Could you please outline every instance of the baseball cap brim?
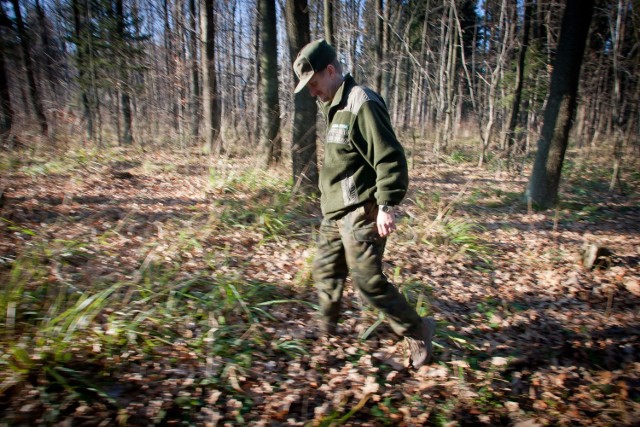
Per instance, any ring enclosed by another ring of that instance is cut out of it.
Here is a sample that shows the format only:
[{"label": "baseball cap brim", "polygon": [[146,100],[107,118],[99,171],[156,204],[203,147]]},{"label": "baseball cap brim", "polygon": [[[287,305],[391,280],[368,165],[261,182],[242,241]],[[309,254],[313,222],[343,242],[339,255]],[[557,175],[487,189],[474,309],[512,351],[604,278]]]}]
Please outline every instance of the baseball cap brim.
[{"label": "baseball cap brim", "polygon": [[304,88],[309,82],[315,73],[316,72],[312,72],[300,79],[300,80],[293,93],[297,93],[303,90]]}]

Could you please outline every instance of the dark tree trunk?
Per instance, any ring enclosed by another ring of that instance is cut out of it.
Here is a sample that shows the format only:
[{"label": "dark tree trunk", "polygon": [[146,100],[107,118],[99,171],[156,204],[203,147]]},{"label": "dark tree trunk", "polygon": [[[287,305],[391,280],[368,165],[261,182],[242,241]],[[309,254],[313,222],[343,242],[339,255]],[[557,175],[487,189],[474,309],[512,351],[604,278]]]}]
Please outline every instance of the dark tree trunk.
[{"label": "dark tree trunk", "polygon": [[595,0],[568,0],[562,21],[560,37],[554,63],[550,86],[550,91],[544,115],[544,120],[533,170],[529,181],[528,196],[537,207],[545,209],[554,206],[557,202],[562,166],[576,106],[577,93],[581,66]]},{"label": "dark tree trunk", "polygon": [[515,132],[520,112],[520,108],[522,96],[524,77],[525,62],[530,36],[531,19],[536,0],[527,0],[525,6],[522,45],[519,54],[516,75],[516,83],[508,127],[505,134],[507,155],[507,169],[510,169],[512,152],[516,137]]},{"label": "dark tree trunk", "polygon": [[189,15],[191,33],[190,38],[190,48],[192,60],[191,63],[192,87],[190,99],[191,129],[192,135],[196,141],[199,137],[200,119],[200,107],[199,103],[200,95],[200,86],[199,71],[197,49],[197,13],[195,0],[189,0]]},{"label": "dark tree trunk", "polygon": [[[74,35],[76,39],[77,53],[77,60],[78,76],[80,91],[80,97],[83,109],[83,118],[86,124],[86,134],[89,139],[94,139],[95,133],[94,119],[87,86],[87,58],[85,45],[81,41],[84,28],[84,22],[82,10],[78,0],[72,0],[72,5],[74,25]],[[89,73],[93,72],[89,69]]]},{"label": "dark tree trunk", "polygon": [[261,145],[263,152],[263,166],[280,163],[281,157],[281,148],[280,117],[277,52],[276,9],[275,0],[259,0],[259,12],[261,19],[261,47],[260,56],[262,97],[261,120]]},{"label": "dark tree trunk", "polygon": [[[334,30],[334,0],[324,0],[324,27],[325,39],[329,44],[334,45],[335,41]],[[300,23],[294,23],[294,24],[300,25]]]},{"label": "dark tree trunk", "polygon": [[[316,133],[317,105],[306,89],[294,95],[294,104],[291,151],[294,185],[299,185],[303,192],[309,194],[317,190],[318,180]],[[310,20],[307,0],[288,0],[286,4],[286,18],[290,57],[295,58],[300,49],[310,41]]]},{"label": "dark tree trunk", "polygon": [[[125,57],[120,57],[120,77],[121,81],[119,89],[121,98],[121,109],[123,121],[121,140],[124,145],[130,145],[133,143],[132,130],[132,119],[131,101],[129,91],[129,75]],[[125,21],[123,5],[123,0],[116,0],[115,4],[116,10],[117,30],[120,43],[124,44],[126,39],[125,32]]]},{"label": "dark tree trunk", "polygon": [[31,55],[31,49],[29,37],[26,31],[18,0],[10,0],[13,6],[16,22],[19,37],[26,71],[28,85],[29,95],[40,129],[42,135],[48,136],[48,125],[41,98],[35,78],[34,67],[33,61]]},{"label": "dark tree trunk", "polygon": [[211,151],[218,153],[223,152],[223,145],[220,136],[221,117],[220,106],[217,93],[217,77],[215,69],[215,29],[214,0],[204,0],[201,6],[201,28],[204,46],[202,58],[203,62],[202,80],[205,133],[206,142]]},{"label": "dark tree trunk", "polygon": [[10,134],[13,123],[14,112],[13,112],[5,65],[4,47],[6,44],[1,27],[8,27],[9,23],[1,1],[0,3],[0,111],[1,115],[0,120],[0,142],[4,141],[6,137]]},{"label": "dark tree trunk", "polygon": [[[171,37],[172,32],[170,24],[170,15],[168,0],[163,0],[162,7],[163,14],[164,34],[165,62],[167,81],[172,82],[175,78],[175,67],[172,58],[174,54],[174,49]],[[172,128],[177,132],[179,128],[179,108],[175,93],[174,85],[171,84],[168,90],[169,97],[168,104],[169,102],[168,109],[170,116]]]},{"label": "dark tree trunk", "polygon": [[62,98],[61,95],[62,85],[58,84],[56,76],[55,67],[53,60],[53,52],[55,48],[52,43],[50,35],[47,26],[47,22],[44,9],[39,0],[35,0],[35,4],[36,14],[40,28],[40,34],[42,45],[42,49],[48,53],[44,55],[44,66],[46,73],[46,77],[50,90],[57,102],[60,102]]}]

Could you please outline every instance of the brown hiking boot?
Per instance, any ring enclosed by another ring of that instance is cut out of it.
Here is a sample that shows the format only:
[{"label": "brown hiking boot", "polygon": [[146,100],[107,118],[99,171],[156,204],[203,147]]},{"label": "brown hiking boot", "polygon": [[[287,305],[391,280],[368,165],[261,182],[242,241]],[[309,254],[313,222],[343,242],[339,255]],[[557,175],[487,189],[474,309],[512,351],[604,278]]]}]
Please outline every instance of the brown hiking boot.
[{"label": "brown hiking boot", "polygon": [[406,336],[405,338],[409,346],[411,355],[410,360],[410,364],[413,368],[417,369],[429,362],[433,354],[432,343],[432,339],[435,332],[436,323],[434,319],[430,317],[424,317],[422,320],[422,327],[417,336],[413,337]]}]

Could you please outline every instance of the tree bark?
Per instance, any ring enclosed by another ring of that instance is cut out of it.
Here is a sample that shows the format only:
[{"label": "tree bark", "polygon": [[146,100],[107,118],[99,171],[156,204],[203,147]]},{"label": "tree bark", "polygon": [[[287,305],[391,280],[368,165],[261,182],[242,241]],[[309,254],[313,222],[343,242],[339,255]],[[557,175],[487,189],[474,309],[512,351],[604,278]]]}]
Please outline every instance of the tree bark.
[{"label": "tree bark", "polygon": [[[14,113],[11,103],[11,99],[5,65],[5,59],[4,48],[6,45],[3,35],[4,31],[0,30],[0,112],[2,115],[0,118],[0,142],[3,142],[10,135],[13,123]],[[0,4],[0,27],[8,27],[9,23],[1,1]]]},{"label": "tree bark", "polygon": [[48,136],[48,123],[45,115],[41,97],[35,77],[33,60],[31,56],[31,45],[28,34],[27,34],[18,0],[10,0],[13,6],[16,22],[19,37],[26,71],[28,85],[29,95],[41,132],[42,136]]},{"label": "tree bark", "polygon": [[[491,71],[489,82],[485,78],[481,78],[486,84],[485,104],[487,108],[480,117],[480,121],[482,146],[478,164],[479,167],[484,164],[489,146],[491,142],[493,129],[497,117],[496,108],[498,100],[498,87],[501,79],[508,47],[509,29],[506,21],[507,11],[506,1],[502,0],[501,5],[498,23],[494,30],[498,34],[503,34],[501,41],[495,40],[491,43],[496,43],[500,52],[496,59],[494,68]],[[482,119],[486,120],[482,129]],[[491,69],[487,64],[486,68]]]},{"label": "tree bark", "polygon": [[[384,101],[389,105],[390,97],[390,88],[391,74],[389,69],[392,62],[392,52],[390,38],[390,27],[398,28],[400,22],[396,22],[395,25],[390,22],[390,17],[391,3],[387,0],[384,4],[382,22],[382,42],[381,49],[382,55],[378,64],[381,68],[380,73],[380,94]],[[398,11],[398,19],[400,16],[400,11]]]},{"label": "tree bark", "polygon": [[83,119],[86,124],[86,136],[89,140],[93,140],[95,136],[95,132],[94,115],[90,100],[90,96],[87,82],[88,76],[86,75],[92,73],[91,68],[87,74],[88,60],[88,56],[85,43],[82,39],[86,29],[84,16],[82,8],[78,0],[72,0],[72,6],[74,25],[74,35],[76,39],[76,51],[77,59],[78,77],[83,114]]},{"label": "tree bark", "polygon": [[[317,105],[306,89],[294,95],[294,104],[291,152],[294,185],[299,186],[304,193],[309,194],[317,190],[318,180],[316,133],[317,111]],[[286,0],[286,16],[290,58],[294,58],[303,46],[310,42],[310,25],[309,12],[307,0]],[[294,81],[297,85],[297,76]]]},{"label": "tree bark", "polygon": [[[124,145],[130,145],[133,143],[132,130],[132,122],[133,120],[131,106],[131,101],[129,91],[129,76],[127,64],[127,58],[121,54],[119,61],[120,63],[120,81],[118,88],[121,98],[121,108],[123,120],[123,126],[121,140]],[[116,0],[115,5],[116,10],[117,28],[119,41],[123,46],[125,43],[125,21],[123,5],[123,0]]]},{"label": "tree bark", "polygon": [[538,208],[546,209],[556,205],[563,161],[567,146],[576,104],[579,79],[584,50],[594,7],[595,0],[568,0],[563,16],[561,30],[550,85],[550,91],[544,115],[544,121],[533,170],[529,182],[527,195]]},{"label": "tree bark", "polygon": [[261,139],[261,125],[260,121],[262,108],[262,103],[258,96],[261,92],[261,87],[262,75],[259,57],[260,57],[260,39],[261,35],[260,32],[261,22],[260,13],[255,13],[254,30],[254,42],[253,46],[254,52],[253,67],[255,82],[255,87],[254,91],[256,95],[256,99],[254,105],[253,142],[254,146],[259,146]]},{"label": "tree bark", "polygon": [[623,158],[624,132],[623,128],[624,124],[621,69],[619,59],[622,55],[621,49],[622,39],[625,33],[624,26],[625,21],[624,17],[629,7],[628,0],[618,0],[617,11],[617,15],[615,25],[611,25],[611,37],[613,41],[613,53],[612,51],[613,63],[612,71],[613,79],[613,107],[611,110],[613,129],[613,135],[614,145],[613,149],[614,161],[612,176],[610,182],[609,191],[613,192],[617,186],[621,195],[625,193],[622,187],[621,173]]},{"label": "tree bark", "polygon": [[55,47],[52,45],[44,9],[39,0],[35,0],[35,7],[38,24],[40,28],[40,36],[42,48],[46,54],[44,56],[44,67],[47,83],[53,98],[58,103],[62,102],[61,91],[63,90],[57,78],[53,61]]},{"label": "tree bark", "polygon": [[324,0],[324,32],[326,41],[333,46],[335,46],[334,21],[334,0]]},{"label": "tree bark", "polygon": [[206,144],[210,151],[218,153],[222,152],[224,147],[220,138],[221,115],[220,110],[220,105],[217,94],[217,78],[215,68],[215,29],[214,0],[202,0],[201,9],[201,26],[203,45],[202,61],[203,99],[204,120]]},{"label": "tree bark", "polygon": [[531,24],[531,18],[536,0],[529,0],[525,2],[524,18],[524,22],[522,38],[522,44],[519,52],[516,73],[516,81],[513,101],[511,107],[509,122],[505,135],[506,145],[507,167],[508,171],[511,167],[511,159],[516,137],[515,132],[520,112],[520,108],[522,97],[524,78],[524,74],[526,55],[529,43],[529,36]]},{"label": "tree bark", "polygon": [[190,37],[189,47],[191,59],[190,63],[191,75],[191,93],[189,99],[190,112],[191,118],[191,136],[197,141],[199,137],[200,119],[200,90],[199,67],[198,59],[197,38],[198,31],[197,26],[197,12],[195,0],[189,0],[189,15]]},{"label": "tree bark", "polygon": [[179,110],[178,103],[176,100],[175,85],[173,83],[175,79],[174,51],[174,47],[172,41],[172,32],[170,22],[170,12],[168,0],[163,0],[162,5],[162,10],[164,37],[163,39],[165,52],[165,66],[166,82],[171,84],[168,84],[166,89],[168,111],[170,118],[171,127],[177,132],[179,128]]},{"label": "tree bark", "polygon": [[348,61],[351,69],[351,73],[355,80],[359,82],[359,75],[357,66],[358,52],[358,34],[360,29],[359,25],[361,13],[360,4],[361,0],[358,0],[345,5],[345,17],[348,23],[348,33],[346,39],[346,48],[344,49],[348,56]]},{"label": "tree bark", "polygon": [[376,39],[375,52],[375,68],[374,83],[376,92],[381,93],[383,82],[383,64],[385,52],[383,50],[384,30],[383,7],[383,0],[374,0],[376,5],[375,22],[375,35]]},{"label": "tree bark", "polygon": [[260,56],[262,97],[261,98],[262,105],[261,112],[261,143],[264,167],[279,163],[281,159],[282,144],[280,130],[280,118],[277,51],[276,12],[275,0],[259,0],[259,12],[261,19],[261,47]]}]

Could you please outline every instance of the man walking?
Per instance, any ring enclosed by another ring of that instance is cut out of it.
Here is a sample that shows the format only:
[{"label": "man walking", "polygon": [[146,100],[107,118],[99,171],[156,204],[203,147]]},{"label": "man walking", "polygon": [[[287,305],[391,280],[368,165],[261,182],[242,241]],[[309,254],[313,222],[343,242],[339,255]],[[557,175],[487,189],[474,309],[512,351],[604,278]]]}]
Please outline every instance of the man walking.
[{"label": "man walking", "polygon": [[293,64],[294,70],[300,81],[295,89],[296,93],[307,87],[312,97],[316,97],[326,119],[327,127],[323,164],[320,173],[321,206],[324,218],[320,227],[317,252],[313,264],[313,275],[319,294],[321,330],[327,334],[335,334],[340,312],[340,306],[345,281],[350,269],[353,283],[367,301],[386,315],[394,332],[407,340],[411,353],[411,366],[418,368],[430,360],[435,323],[432,318],[420,318],[416,311],[387,279],[382,272],[382,260],[387,236],[396,229],[394,209],[404,198],[408,185],[408,170],[405,154],[393,131],[386,105],[377,93],[356,83],[352,76],[343,74],[335,49],[324,40],[316,40],[302,48]]}]

